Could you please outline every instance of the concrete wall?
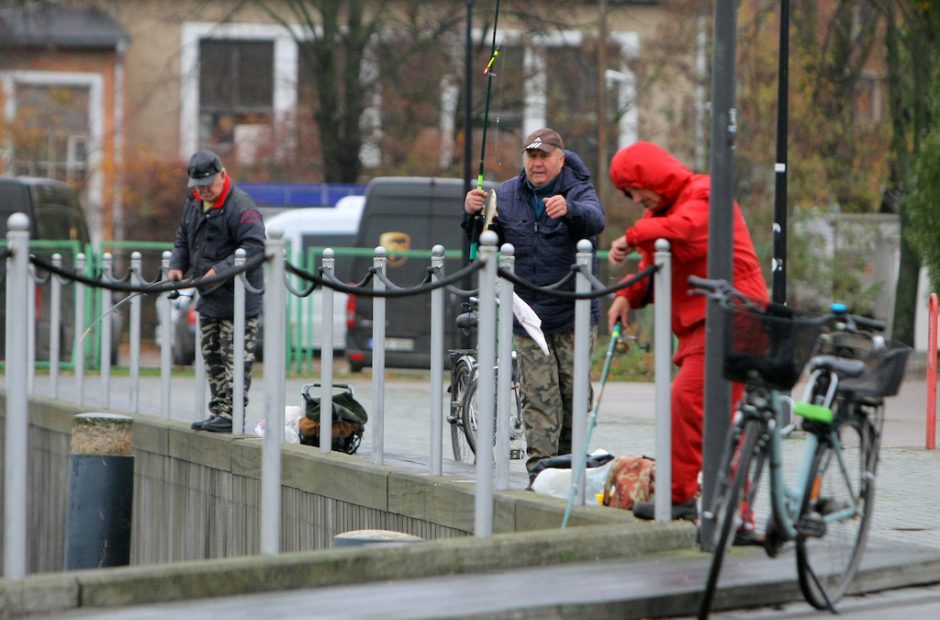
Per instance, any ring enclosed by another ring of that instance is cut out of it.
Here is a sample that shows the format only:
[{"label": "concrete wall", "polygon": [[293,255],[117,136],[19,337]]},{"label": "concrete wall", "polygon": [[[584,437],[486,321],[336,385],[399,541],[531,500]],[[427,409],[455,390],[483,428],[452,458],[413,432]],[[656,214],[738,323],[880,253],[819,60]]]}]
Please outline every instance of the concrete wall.
[{"label": "concrete wall", "polygon": [[[137,414],[134,421],[135,473],[131,563],[137,565],[223,558],[258,554],[261,440],[192,432],[186,424]],[[285,445],[283,452],[281,551],[304,551],[330,548],[334,535],[350,530],[378,528],[406,532],[430,540],[467,536],[473,530],[474,486],[452,476],[432,477],[418,471],[389,466],[375,466],[364,458],[333,453],[325,455],[307,446]],[[64,561],[68,458],[72,415],[85,411],[68,402],[36,398],[31,401],[30,463],[29,572],[61,571]],[[494,533],[559,528],[565,502],[522,491],[497,493],[494,508]],[[575,510],[571,525],[632,522],[630,513],[592,506]],[[5,409],[5,399],[0,399],[0,413]]]}]

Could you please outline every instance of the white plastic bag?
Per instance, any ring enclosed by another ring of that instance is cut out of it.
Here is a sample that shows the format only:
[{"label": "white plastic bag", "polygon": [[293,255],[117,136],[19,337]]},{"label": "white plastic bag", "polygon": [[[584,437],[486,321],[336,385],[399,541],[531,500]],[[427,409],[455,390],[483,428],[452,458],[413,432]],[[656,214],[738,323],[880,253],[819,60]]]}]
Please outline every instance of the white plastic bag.
[{"label": "white plastic bag", "polygon": [[[299,431],[299,420],[303,414],[301,406],[291,405],[285,406],[285,425],[284,438],[286,443],[300,444]],[[261,419],[254,428],[255,435],[259,437],[264,437],[265,424],[265,420]]]},{"label": "white plastic bag", "polygon": [[[572,478],[572,470],[565,468],[547,468],[540,472],[532,484],[532,488],[536,493],[548,495],[567,500],[571,492]],[[597,493],[602,493],[613,459],[600,466],[586,469],[586,483],[585,496],[590,504],[593,500]]]}]

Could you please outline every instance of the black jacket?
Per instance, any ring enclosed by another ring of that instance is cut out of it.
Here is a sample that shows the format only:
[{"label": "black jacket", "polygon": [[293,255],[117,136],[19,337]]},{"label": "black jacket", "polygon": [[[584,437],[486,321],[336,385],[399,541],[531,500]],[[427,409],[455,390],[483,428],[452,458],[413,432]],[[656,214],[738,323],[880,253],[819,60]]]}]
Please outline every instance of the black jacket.
[{"label": "black jacket", "polygon": [[[170,264],[170,269],[178,269],[195,277],[201,277],[214,267],[219,274],[234,268],[235,252],[238,248],[244,248],[247,259],[264,252],[265,232],[262,218],[250,196],[232,185],[221,208],[211,208],[207,213],[203,213],[203,203],[191,194],[185,204],[183,214],[177,233]],[[219,319],[234,319],[234,280],[229,280],[216,288],[208,287],[205,292],[201,290],[196,309],[203,316]],[[246,309],[245,316],[249,318],[260,314],[262,307],[262,296],[246,289],[245,301]],[[259,290],[263,285],[263,272],[261,265],[247,273],[248,283]]]}]

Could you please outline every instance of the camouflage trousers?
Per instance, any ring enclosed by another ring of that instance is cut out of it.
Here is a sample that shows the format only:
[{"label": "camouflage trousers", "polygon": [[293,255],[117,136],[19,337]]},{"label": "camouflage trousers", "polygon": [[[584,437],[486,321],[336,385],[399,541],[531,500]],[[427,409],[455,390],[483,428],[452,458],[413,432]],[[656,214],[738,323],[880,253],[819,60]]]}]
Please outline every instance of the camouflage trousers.
[{"label": "camouflage trousers", "polygon": [[[210,390],[209,413],[232,418],[233,410],[234,366],[234,321],[229,319],[217,319],[200,316],[201,349]],[[251,383],[251,371],[255,355],[256,337],[259,324],[259,317],[245,318],[244,363],[244,406],[248,406],[248,394]]]},{"label": "camouflage trousers", "polygon": [[[529,471],[543,458],[572,452],[572,412],[574,377],[574,333],[546,334],[549,356],[545,355],[533,339],[515,335],[514,340],[521,377],[523,410],[527,448],[526,466]],[[586,413],[590,410],[593,394],[589,384],[588,402],[584,403]],[[592,327],[589,346],[593,349],[597,329]]]}]

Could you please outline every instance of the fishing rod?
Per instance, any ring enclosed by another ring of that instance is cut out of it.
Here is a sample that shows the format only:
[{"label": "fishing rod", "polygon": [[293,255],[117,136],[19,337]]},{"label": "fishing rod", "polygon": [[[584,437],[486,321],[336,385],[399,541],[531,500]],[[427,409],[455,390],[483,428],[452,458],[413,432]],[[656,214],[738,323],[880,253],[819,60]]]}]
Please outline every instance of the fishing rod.
[{"label": "fishing rod", "polygon": [[[481,142],[481,151],[477,181],[477,189],[483,190],[486,141],[492,88],[493,68],[499,53],[496,42],[500,4],[500,0],[496,0],[495,13],[492,37],[490,58],[483,72],[487,79],[487,87],[484,107],[483,128]],[[479,243],[479,237],[483,229],[483,215],[481,213],[474,216],[474,220],[469,257],[470,261],[475,260]]]}]

